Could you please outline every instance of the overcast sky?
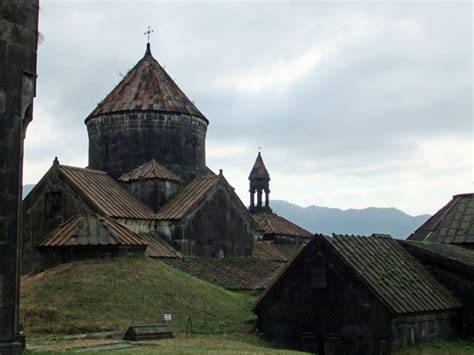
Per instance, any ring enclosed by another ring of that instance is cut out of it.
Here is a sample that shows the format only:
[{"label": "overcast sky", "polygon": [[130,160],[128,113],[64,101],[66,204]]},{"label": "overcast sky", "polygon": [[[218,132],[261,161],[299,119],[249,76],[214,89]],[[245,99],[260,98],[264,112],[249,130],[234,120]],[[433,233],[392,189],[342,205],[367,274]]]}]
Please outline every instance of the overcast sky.
[{"label": "overcast sky", "polygon": [[217,2],[59,1],[41,0],[40,30],[44,36],[38,55],[38,84],[34,118],[28,129],[25,149],[24,184],[36,183],[50,167],[55,155],[64,164],[85,167],[88,159],[88,140],[84,119],[144,54],[146,41],[143,33],[150,24],[154,30],[151,40],[152,53],[180,87],[210,121],[207,138],[207,163],[215,172],[220,168],[246,204],[248,200],[248,176],[259,147],[271,177],[271,198],[286,200],[303,206],[314,205],[344,208],[395,207],[411,214],[433,213],[450,200],[452,194],[473,191],[472,66],[472,6],[471,2],[244,2]]}]

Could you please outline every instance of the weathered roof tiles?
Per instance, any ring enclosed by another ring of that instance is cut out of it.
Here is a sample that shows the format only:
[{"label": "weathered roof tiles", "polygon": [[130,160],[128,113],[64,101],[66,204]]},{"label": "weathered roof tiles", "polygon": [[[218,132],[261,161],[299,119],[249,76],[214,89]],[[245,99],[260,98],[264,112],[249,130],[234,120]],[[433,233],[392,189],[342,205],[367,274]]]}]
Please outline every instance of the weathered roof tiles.
[{"label": "weathered roof tiles", "polygon": [[412,313],[456,308],[461,306],[460,302],[442,285],[391,237],[376,235],[369,237],[335,235],[332,238],[323,236],[335,254],[360,277],[367,287],[371,289],[390,311],[397,314]]},{"label": "weathered roof tiles", "polygon": [[185,215],[188,211],[190,209],[196,206],[206,195],[207,191],[217,184],[220,180],[225,178],[221,174],[217,175],[207,175],[197,178],[187,185],[183,191],[175,197],[169,201],[157,212],[157,220],[174,220],[179,219]]},{"label": "weathered roof tiles", "polygon": [[198,258],[188,257],[180,259],[163,259],[162,261],[169,265],[188,273],[196,277],[207,281],[229,290],[259,290],[264,289],[276,274],[282,263],[276,263],[255,258],[240,258],[236,257],[230,258],[212,258],[202,257]]},{"label": "weathered roof tiles", "polygon": [[135,169],[130,172],[125,174],[121,176],[118,180],[124,182],[128,182],[143,179],[157,179],[181,182],[180,178],[171,171],[164,166],[160,164],[154,159],[153,159],[148,162],[139,166]]},{"label": "weathered roof tiles", "polygon": [[300,249],[290,262],[288,262],[264,293],[254,303],[253,309],[258,310],[282,281],[293,271],[295,266],[317,251],[321,252],[339,264],[344,273],[350,276],[369,292],[391,313],[396,315],[420,313],[455,309],[461,307],[461,303],[440,283],[412,256],[399,245],[395,240],[388,236],[376,235],[369,237],[336,235],[329,237],[322,235],[315,235],[311,241],[305,247]]},{"label": "weathered roof tiles", "polygon": [[274,213],[260,212],[252,215],[257,223],[257,229],[265,234],[276,235],[289,236],[307,238],[311,238],[312,234],[304,229],[282,217]]},{"label": "weathered roof tiles", "polygon": [[205,117],[188,98],[151,54],[148,46],[144,56],[125,76],[120,82],[92,112],[87,118],[86,122],[93,117],[105,114],[132,111],[154,111],[166,113],[186,114],[198,117],[208,122]]},{"label": "weathered roof tiles", "polygon": [[474,193],[467,193],[453,196],[452,200],[438,211],[413,233],[408,238],[409,240],[422,241],[450,244],[470,244],[474,243]]},{"label": "weathered roof tiles", "polygon": [[71,218],[54,230],[43,240],[39,243],[38,247],[61,247],[84,246],[141,246],[145,247],[147,243],[145,240],[124,226],[109,218],[95,214],[96,215],[77,215]]},{"label": "weathered roof tiles", "polygon": [[84,198],[96,208],[98,213],[117,218],[144,219],[154,219],[155,215],[152,210],[142,203],[112,178],[103,171],[68,166],[55,163],[59,173],[63,175]]},{"label": "weathered roof tiles", "polygon": [[258,179],[266,180],[270,180],[270,176],[266,168],[262,158],[260,152],[259,152],[253,167],[251,171],[249,176],[249,180]]}]

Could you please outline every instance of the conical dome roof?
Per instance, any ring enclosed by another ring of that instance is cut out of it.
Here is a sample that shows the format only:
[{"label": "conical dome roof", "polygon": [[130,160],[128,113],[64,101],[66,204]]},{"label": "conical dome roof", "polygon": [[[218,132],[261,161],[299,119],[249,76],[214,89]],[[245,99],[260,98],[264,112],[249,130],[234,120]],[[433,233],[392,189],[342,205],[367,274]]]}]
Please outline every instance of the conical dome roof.
[{"label": "conical dome roof", "polygon": [[249,180],[257,179],[261,179],[270,180],[270,177],[262,158],[260,152],[259,152],[253,167],[251,171],[249,176]]},{"label": "conical dome roof", "polygon": [[208,122],[205,117],[187,97],[166,72],[152,55],[148,42],[146,52],[144,56],[126,75],[112,91],[93,111],[87,118],[86,122],[93,117],[104,114],[131,111],[154,111],[168,113],[178,113],[190,115],[200,118]]}]

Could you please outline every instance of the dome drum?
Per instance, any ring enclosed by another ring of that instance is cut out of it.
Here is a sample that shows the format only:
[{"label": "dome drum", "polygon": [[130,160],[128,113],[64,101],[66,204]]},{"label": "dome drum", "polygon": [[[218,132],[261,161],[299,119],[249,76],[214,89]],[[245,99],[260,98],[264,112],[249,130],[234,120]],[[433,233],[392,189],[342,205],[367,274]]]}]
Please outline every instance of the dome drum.
[{"label": "dome drum", "polygon": [[207,128],[207,122],[200,118],[190,115],[175,113],[163,113],[150,111],[111,113],[90,118],[87,123],[89,137],[89,168],[105,171],[115,179],[140,165],[154,159],[158,161],[173,171],[185,181],[189,181],[198,176],[206,174],[205,143]]}]

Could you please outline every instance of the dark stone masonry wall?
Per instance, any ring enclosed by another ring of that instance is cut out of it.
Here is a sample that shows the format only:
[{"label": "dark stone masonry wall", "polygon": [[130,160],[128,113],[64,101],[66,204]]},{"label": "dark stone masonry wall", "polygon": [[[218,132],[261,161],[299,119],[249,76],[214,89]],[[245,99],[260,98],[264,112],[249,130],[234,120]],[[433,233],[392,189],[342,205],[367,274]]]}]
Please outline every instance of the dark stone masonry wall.
[{"label": "dark stone masonry wall", "polygon": [[95,169],[106,171],[111,176],[116,179],[122,175],[153,159],[164,165],[182,178],[185,182],[189,182],[197,176],[206,175],[205,141],[207,129],[207,124],[203,119],[188,115],[180,114],[169,114],[154,112],[128,112],[103,115],[91,118],[86,122],[89,136],[89,167]]},{"label": "dark stone masonry wall", "polygon": [[1,0],[0,5],[0,186],[0,323],[0,354],[8,354],[20,352],[22,348],[18,325],[19,273],[19,245],[20,235],[19,231],[22,175],[23,140],[27,125],[32,120],[33,98],[35,94],[36,70],[36,56],[38,33],[38,1],[32,0]]},{"label": "dark stone masonry wall", "polygon": [[253,256],[254,250],[255,223],[251,215],[235,194],[230,192],[221,182],[212,192],[207,194],[206,198],[195,211],[177,221],[159,221],[157,228],[158,234],[173,244],[183,255],[209,257],[248,257]]},{"label": "dark stone masonry wall", "polygon": [[170,199],[178,192],[180,185],[175,181],[156,179],[141,179],[122,183],[123,186],[133,195],[143,202],[155,212],[156,212]]}]

